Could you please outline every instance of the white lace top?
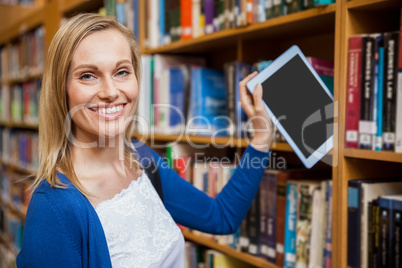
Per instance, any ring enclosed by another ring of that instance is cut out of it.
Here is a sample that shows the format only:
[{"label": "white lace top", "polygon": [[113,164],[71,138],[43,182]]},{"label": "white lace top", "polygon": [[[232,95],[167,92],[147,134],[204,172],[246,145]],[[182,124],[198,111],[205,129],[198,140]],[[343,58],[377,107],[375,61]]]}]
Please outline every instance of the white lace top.
[{"label": "white lace top", "polygon": [[142,268],[147,267],[184,267],[184,239],[180,230],[163,204],[147,175],[144,171],[142,175],[136,181],[132,181],[128,188],[123,190],[113,198],[102,202],[96,207],[96,211],[99,217],[104,230],[113,267],[138,267]]}]

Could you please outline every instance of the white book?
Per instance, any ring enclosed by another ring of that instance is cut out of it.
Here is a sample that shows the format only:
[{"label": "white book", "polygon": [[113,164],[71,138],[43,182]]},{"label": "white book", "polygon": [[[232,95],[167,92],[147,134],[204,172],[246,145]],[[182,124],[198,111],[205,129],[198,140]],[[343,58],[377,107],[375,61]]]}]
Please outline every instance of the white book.
[{"label": "white book", "polygon": [[[313,193],[313,197],[312,217],[310,247],[308,268],[317,268],[322,266],[322,255],[323,251],[322,244],[323,240],[322,236],[323,222],[323,212],[324,204],[321,199],[322,197],[322,192],[321,188],[317,188]],[[321,255],[321,262],[317,262],[319,261],[318,255]]]},{"label": "white book", "polygon": [[201,0],[192,0],[192,36],[193,38],[197,38],[201,36],[202,35],[201,30],[200,24],[201,10]]},{"label": "white book", "polygon": [[148,45],[151,49],[159,47],[160,34],[159,25],[159,5],[158,0],[149,0],[148,2],[147,0],[148,6],[148,11],[149,15],[148,20],[148,35],[149,41]]},{"label": "white book", "polygon": [[395,152],[400,153],[402,153],[402,72],[398,72],[398,80],[396,100],[396,131],[395,136],[396,134],[395,141],[396,141],[395,146]]},{"label": "white book", "polygon": [[143,55],[141,58],[142,62],[140,86],[139,91],[138,104],[136,114],[136,131],[142,134],[147,134],[151,131],[150,124],[151,120],[150,120],[152,104],[151,99],[151,65],[152,55]]}]

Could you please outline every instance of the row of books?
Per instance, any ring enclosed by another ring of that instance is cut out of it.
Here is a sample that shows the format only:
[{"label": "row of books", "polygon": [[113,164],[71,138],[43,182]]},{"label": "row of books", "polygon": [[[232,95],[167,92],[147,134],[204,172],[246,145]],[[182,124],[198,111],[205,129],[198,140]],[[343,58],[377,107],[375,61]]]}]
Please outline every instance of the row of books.
[{"label": "row of books", "polygon": [[189,241],[185,241],[185,255],[186,253],[184,268],[197,268],[201,267],[210,268],[231,268],[235,267],[250,268],[255,267],[232,257],[222,253],[215,250],[205,248],[205,247],[201,246]]},{"label": "row of books", "polygon": [[[330,267],[331,260],[332,222],[332,181],[327,179],[331,177],[330,171],[297,169],[279,170],[267,169],[264,175],[257,195],[252,204],[251,208],[238,231],[230,235],[215,235],[205,234],[192,230],[197,234],[206,236],[221,244],[264,258],[281,267],[306,267],[310,265],[317,265],[321,267]],[[204,162],[194,159],[199,152],[195,152],[189,147],[184,149],[185,145],[176,145],[168,150],[167,156],[168,162],[179,175],[210,196],[215,198],[227,183],[236,170],[237,160],[231,162],[224,158],[216,152],[214,161]],[[206,159],[210,158],[206,155]]]},{"label": "row of books", "polygon": [[[8,5],[19,5],[28,6],[32,6],[37,2],[41,2],[37,0],[2,0],[1,3],[1,4]],[[1,265],[0,267],[2,267]]]},{"label": "row of books", "polygon": [[402,259],[401,250],[401,231],[402,195],[402,178],[384,178],[382,179],[372,179],[350,180],[348,184],[348,231],[347,235],[348,239],[347,258],[348,267],[354,268],[361,267],[400,267]]},{"label": "row of books", "polygon": [[21,214],[25,214],[27,210],[28,205],[30,201],[30,197],[31,191],[30,193],[29,185],[23,181],[23,176],[19,174],[11,172],[6,171],[6,169],[2,169],[0,173],[0,197],[3,203],[10,205],[13,210]]},{"label": "row of books", "polygon": [[[239,82],[254,70],[260,71],[269,65],[272,61],[262,61],[252,64],[236,61],[226,63],[223,70],[218,70],[205,67],[206,62],[205,58],[171,55],[157,55],[143,55],[142,60],[142,74],[137,114],[137,132],[146,134],[151,132],[161,134],[185,134],[240,137],[252,136],[249,130],[251,126],[247,122],[247,117],[241,106]],[[309,61],[331,91],[333,91],[333,63],[325,60],[309,57]]]},{"label": "row of books", "polygon": [[15,41],[8,45],[0,47],[0,79],[23,79],[30,75],[36,75],[41,73],[43,69],[44,59],[44,38],[45,30],[43,26],[41,26],[32,31],[22,35]]},{"label": "row of books", "polygon": [[232,28],[240,27],[255,23],[264,21],[271,18],[288,14],[311,8],[320,5],[333,3],[333,0],[311,0],[307,1],[293,0],[191,0],[152,0],[147,2],[146,7],[147,20],[146,25],[145,43],[148,48],[156,48],[170,43],[175,41],[196,38],[219,31]]},{"label": "row of books", "polygon": [[5,242],[9,245],[12,251],[17,252],[21,250],[23,230],[23,219],[15,215],[8,212],[8,208],[5,204],[0,204],[0,235]]},{"label": "row of books", "polygon": [[120,23],[132,30],[138,41],[139,35],[139,0],[117,0],[119,1],[113,0],[104,0],[104,6],[99,11],[100,14],[105,15],[110,15],[115,16],[119,23]]},{"label": "row of books", "polygon": [[389,151],[402,152],[402,41],[402,35],[397,31],[392,32],[354,35],[349,38],[347,91],[346,104],[345,146],[351,148],[357,148],[381,151]]},{"label": "row of books", "polygon": [[41,86],[41,80],[34,80],[20,84],[14,84],[10,89],[7,85],[3,85],[0,89],[0,121],[5,122],[11,122],[19,124],[29,124],[33,125],[38,124],[38,107],[39,97]]},{"label": "row of books", "polygon": [[38,133],[35,131],[30,131],[5,128],[0,128],[0,154],[2,161],[8,164],[14,165],[29,170],[37,170],[39,161],[38,148]]},{"label": "row of books", "polygon": [[8,268],[11,267],[16,267],[16,258],[15,253],[3,244],[0,243],[0,267]]}]

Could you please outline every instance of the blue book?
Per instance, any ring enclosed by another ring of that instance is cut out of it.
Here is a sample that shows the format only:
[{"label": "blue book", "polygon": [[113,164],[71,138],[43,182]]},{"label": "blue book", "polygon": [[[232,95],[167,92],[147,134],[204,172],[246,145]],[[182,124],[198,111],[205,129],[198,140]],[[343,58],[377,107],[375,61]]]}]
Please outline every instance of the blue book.
[{"label": "blue book", "polygon": [[134,23],[133,21],[134,29],[133,31],[136,38],[137,42],[139,42],[139,8],[139,0],[133,0],[133,11],[134,15],[133,17]]},{"label": "blue book", "polygon": [[258,3],[259,7],[258,5],[258,22],[262,22],[266,20],[265,4],[266,0],[259,0]]},{"label": "blue book", "polygon": [[325,243],[323,253],[323,267],[331,267],[332,253],[332,191],[332,181],[327,181],[326,190],[327,216],[327,223],[325,235]]},{"label": "blue book", "polygon": [[314,6],[321,5],[329,5],[335,2],[333,1],[335,0],[314,0],[313,2]]},{"label": "blue book", "polygon": [[169,83],[170,93],[170,104],[174,107],[169,110],[169,127],[173,129],[177,128],[184,125],[186,121],[185,115],[187,114],[187,103],[190,80],[189,67],[184,65],[179,67],[173,67],[169,69],[170,75]]},{"label": "blue book", "polygon": [[284,257],[285,255],[284,262],[284,268],[291,268],[295,267],[296,261],[296,237],[297,233],[296,233],[298,210],[298,197],[299,185],[295,182],[288,182],[286,188],[286,206],[285,229],[285,236]]},{"label": "blue book", "polygon": [[202,135],[225,136],[227,134],[228,125],[226,103],[227,105],[226,96],[227,96],[226,92],[224,72],[207,68],[194,68],[192,69],[191,80],[191,99],[189,111],[189,116],[187,124],[187,132],[191,134]]},{"label": "blue book", "polygon": [[116,13],[117,21],[121,24],[127,26],[125,12],[125,3],[123,2],[117,2],[116,5]]},{"label": "blue book", "polygon": [[165,0],[159,0],[159,29],[160,33],[159,38],[160,36],[159,45],[163,45],[164,44],[165,32]]},{"label": "blue book", "polygon": [[247,120],[247,116],[245,112],[241,106],[240,97],[240,89],[239,84],[246,76],[250,74],[251,70],[251,65],[244,63],[240,62],[236,62],[235,71],[235,83],[236,87],[235,94],[235,113],[236,123],[235,121],[236,128],[235,132],[238,138],[239,137],[246,137],[247,135],[246,123],[248,119]]},{"label": "blue book", "polygon": [[378,48],[378,59],[377,82],[377,112],[376,116],[377,124],[377,132],[375,140],[375,150],[380,151],[382,150],[382,145],[383,125],[382,127],[383,119],[383,86],[384,66],[384,48],[383,46]]}]

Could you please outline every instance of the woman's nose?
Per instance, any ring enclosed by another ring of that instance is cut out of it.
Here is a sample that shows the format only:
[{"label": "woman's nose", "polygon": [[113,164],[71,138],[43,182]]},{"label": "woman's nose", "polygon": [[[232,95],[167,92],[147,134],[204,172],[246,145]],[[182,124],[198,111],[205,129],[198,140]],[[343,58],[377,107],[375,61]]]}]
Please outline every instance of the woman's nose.
[{"label": "woman's nose", "polygon": [[110,102],[111,102],[118,98],[120,92],[117,88],[112,78],[104,78],[102,79],[101,88],[98,93],[99,98],[105,101]]}]

